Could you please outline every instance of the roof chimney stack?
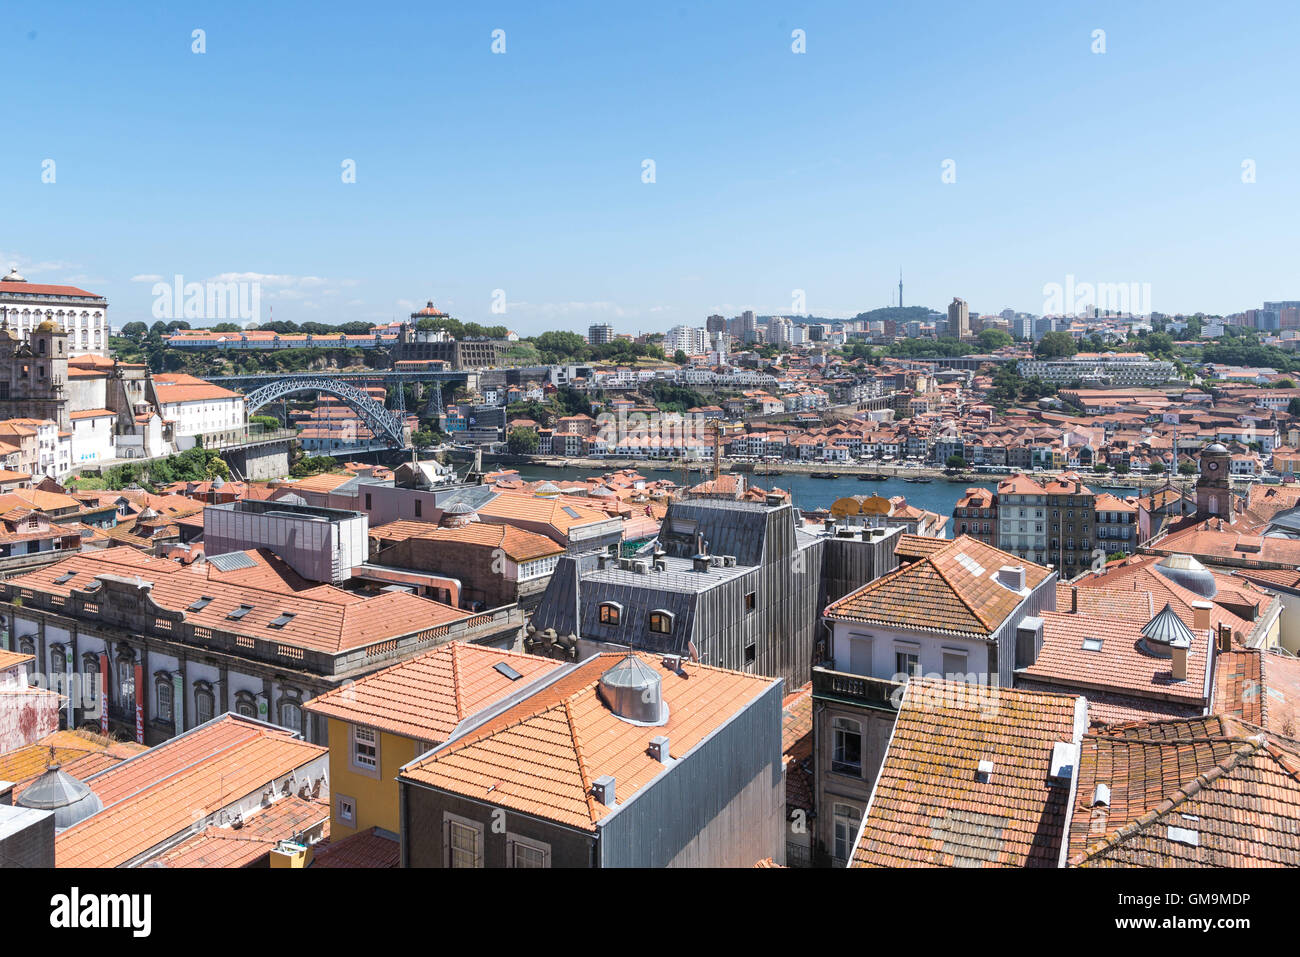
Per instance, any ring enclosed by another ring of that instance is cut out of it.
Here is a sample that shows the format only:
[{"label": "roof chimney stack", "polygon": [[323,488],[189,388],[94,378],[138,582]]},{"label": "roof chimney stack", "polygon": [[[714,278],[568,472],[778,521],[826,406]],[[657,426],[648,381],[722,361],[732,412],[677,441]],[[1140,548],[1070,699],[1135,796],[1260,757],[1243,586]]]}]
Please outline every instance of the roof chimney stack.
[{"label": "roof chimney stack", "polygon": [[595,779],[592,784],[592,795],[595,800],[607,807],[615,807],[616,799],[616,779],[608,774]]},{"label": "roof chimney stack", "polygon": [[1217,650],[1221,653],[1229,652],[1232,648],[1232,634],[1230,626],[1225,623],[1219,625],[1217,636]]},{"label": "roof chimney stack", "polygon": [[667,764],[671,761],[669,750],[669,737],[660,735],[651,739],[649,743],[649,752],[651,757],[662,764]]},{"label": "roof chimney stack", "polygon": [[1212,608],[1212,604],[1207,601],[1194,601],[1192,604],[1194,615],[1193,630],[1199,633],[1203,633],[1209,630],[1211,626],[1210,616]]},{"label": "roof chimney stack", "polygon": [[1174,681],[1182,681],[1187,679],[1187,671],[1188,647],[1181,643],[1172,643],[1171,648],[1172,653],[1171,664],[1171,676]]}]

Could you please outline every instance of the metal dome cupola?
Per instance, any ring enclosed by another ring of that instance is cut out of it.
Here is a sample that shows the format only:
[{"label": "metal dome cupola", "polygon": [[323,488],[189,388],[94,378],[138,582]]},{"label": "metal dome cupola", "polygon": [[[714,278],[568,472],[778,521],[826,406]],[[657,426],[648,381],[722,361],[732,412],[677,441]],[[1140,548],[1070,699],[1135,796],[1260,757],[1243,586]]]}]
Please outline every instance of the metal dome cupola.
[{"label": "metal dome cupola", "polygon": [[662,697],[662,680],[660,675],[637,655],[629,654],[613,667],[601,675],[598,685],[598,692],[603,702],[619,718],[637,725],[662,725],[668,720],[668,708]]},{"label": "metal dome cupola", "polygon": [[1194,636],[1192,632],[1183,622],[1172,608],[1171,604],[1167,603],[1162,610],[1142,628],[1145,649],[1150,653],[1159,657],[1171,657],[1175,648],[1187,649],[1191,647]]},{"label": "metal dome cupola", "polygon": [[62,831],[99,812],[103,806],[98,796],[80,780],[61,770],[58,765],[52,765],[15,800],[19,806],[39,810],[48,810],[54,813],[56,831]]}]

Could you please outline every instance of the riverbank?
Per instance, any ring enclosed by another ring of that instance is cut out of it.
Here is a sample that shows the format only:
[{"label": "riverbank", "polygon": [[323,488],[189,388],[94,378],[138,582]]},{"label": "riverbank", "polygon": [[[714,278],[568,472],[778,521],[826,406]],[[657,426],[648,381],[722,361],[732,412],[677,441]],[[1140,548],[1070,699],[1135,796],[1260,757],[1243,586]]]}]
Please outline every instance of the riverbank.
[{"label": "riverbank", "polygon": [[[1008,476],[1000,474],[983,474],[965,470],[953,476],[942,468],[870,463],[765,463],[733,462],[723,458],[722,472],[736,472],[752,475],[756,484],[785,475],[809,476],[828,473],[855,479],[862,475],[883,475],[891,479],[928,478],[936,482],[944,481],[959,485],[995,485]],[[653,479],[657,474],[674,481],[680,481],[682,466],[671,461],[606,458],[588,458],[551,456],[485,455],[484,464],[504,468],[538,467],[603,472],[634,469]],[[1084,470],[1079,473],[1085,483],[1111,488],[1138,489],[1160,487],[1171,476],[1101,473]],[[694,482],[704,481],[712,471],[712,462],[690,462],[689,478]],[[1039,481],[1046,481],[1063,473],[1045,471],[1025,473]],[[1176,484],[1187,485],[1195,482],[1195,476],[1172,476]]]}]

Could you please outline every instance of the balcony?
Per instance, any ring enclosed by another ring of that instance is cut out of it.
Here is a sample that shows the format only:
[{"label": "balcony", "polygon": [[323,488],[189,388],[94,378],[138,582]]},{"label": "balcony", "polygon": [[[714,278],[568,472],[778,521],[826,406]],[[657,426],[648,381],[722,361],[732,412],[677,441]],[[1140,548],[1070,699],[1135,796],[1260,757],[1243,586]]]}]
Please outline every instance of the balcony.
[{"label": "balcony", "polygon": [[841,672],[821,666],[814,666],[813,671],[813,697],[880,710],[897,711],[894,701],[896,692],[903,686],[899,683],[889,680]]}]

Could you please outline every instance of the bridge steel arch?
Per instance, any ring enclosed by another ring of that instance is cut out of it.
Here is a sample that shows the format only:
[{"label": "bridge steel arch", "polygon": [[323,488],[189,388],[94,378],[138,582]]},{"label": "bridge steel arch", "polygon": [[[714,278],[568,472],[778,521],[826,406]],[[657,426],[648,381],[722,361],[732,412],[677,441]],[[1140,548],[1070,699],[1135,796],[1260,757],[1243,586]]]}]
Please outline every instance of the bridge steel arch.
[{"label": "bridge steel arch", "polygon": [[304,392],[326,393],[337,397],[356,413],[375,436],[398,447],[405,447],[407,441],[403,419],[359,389],[342,381],[320,376],[290,376],[257,388],[245,396],[246,411],[250,414],[269,403],[293,394]]}]

